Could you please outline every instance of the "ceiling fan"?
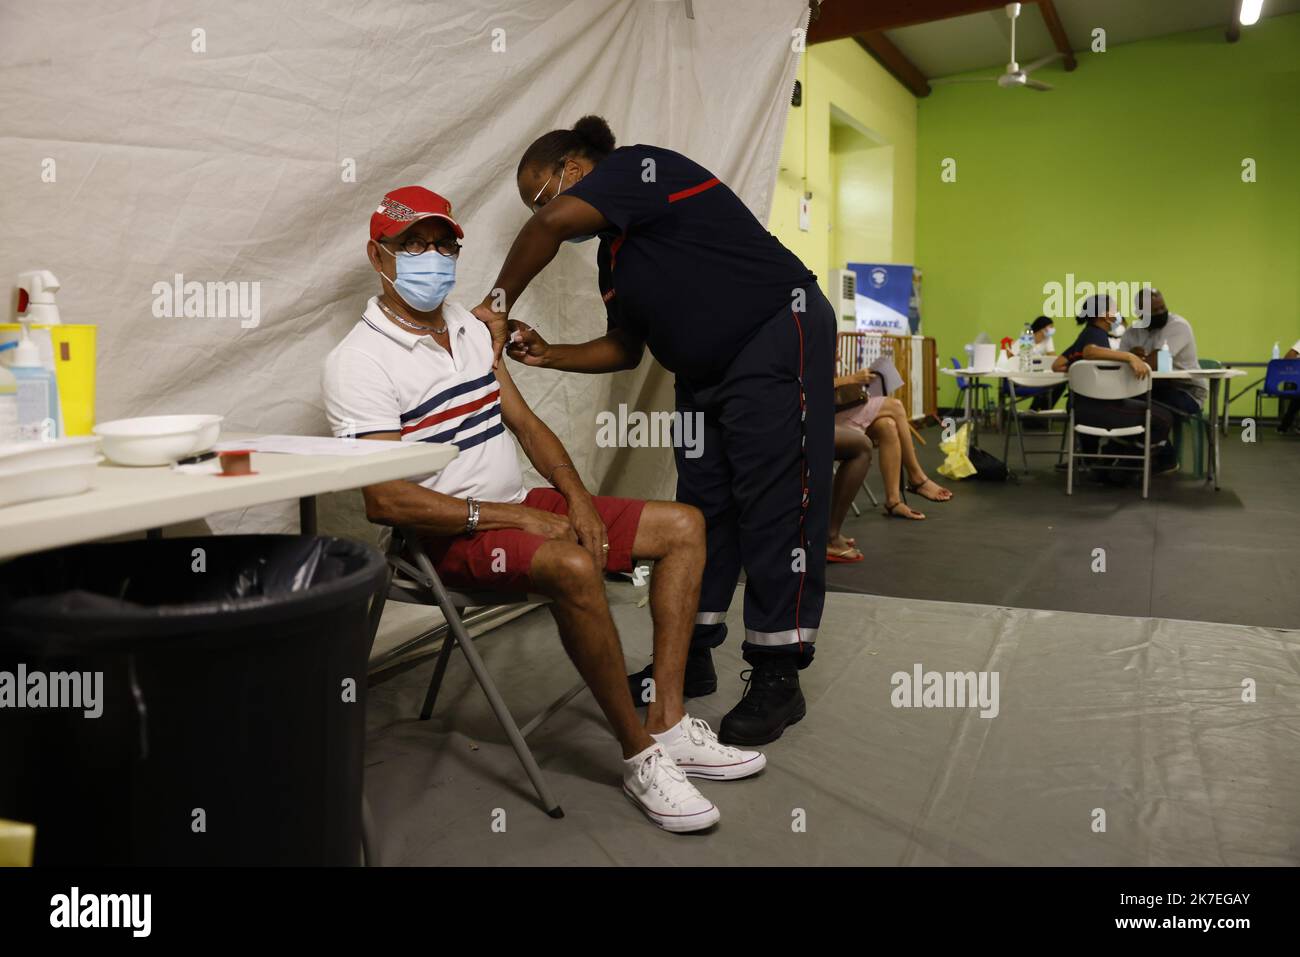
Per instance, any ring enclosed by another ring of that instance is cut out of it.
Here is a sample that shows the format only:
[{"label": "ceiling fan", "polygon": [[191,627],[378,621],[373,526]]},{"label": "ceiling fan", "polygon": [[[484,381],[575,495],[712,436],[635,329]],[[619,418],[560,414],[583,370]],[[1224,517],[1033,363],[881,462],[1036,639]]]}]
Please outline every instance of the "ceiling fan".
[{"label": "ceiling fan", "polygon": [[1015,51],[1015,25],[1021,9],[1021,3],[1009,3],[1004,7],[1010,22],[1010,59],[1003,73],[995,77],[968,77],[931,80],[931,84],[986,82],[992,78],[1002,88],[1022,87],[1039,91],[1051,91],[1053,86],[1031,78],[1030,74],[1041,67],[1063,57],[1062,53],[1056,52],[1031,63],[1022,68],[1016,60]]}]

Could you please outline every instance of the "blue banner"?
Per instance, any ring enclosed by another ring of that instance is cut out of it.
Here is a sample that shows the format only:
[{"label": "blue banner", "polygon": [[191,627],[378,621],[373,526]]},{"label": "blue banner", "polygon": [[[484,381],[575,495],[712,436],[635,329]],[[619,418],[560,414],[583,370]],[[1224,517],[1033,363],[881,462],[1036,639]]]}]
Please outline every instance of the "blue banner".
[{"label": "blue banner", "polygon": [[856,296],[855,300],[856,326],[857,331],[899,335],[908,335],[913,331],[909,319],[909,307],[913,292],[913,265],[848,263],[847,267],[856,274]]}]

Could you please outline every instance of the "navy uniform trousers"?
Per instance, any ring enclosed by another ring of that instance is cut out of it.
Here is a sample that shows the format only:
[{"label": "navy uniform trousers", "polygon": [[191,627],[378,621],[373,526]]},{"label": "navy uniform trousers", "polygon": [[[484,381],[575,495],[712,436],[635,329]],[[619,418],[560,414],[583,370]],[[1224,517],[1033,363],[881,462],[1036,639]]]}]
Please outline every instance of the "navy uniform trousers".
[{"label": "navy uniform trousers", "polygon": [[735,357],[719,382],[704,386],[676,383],[677,412],[703,418],[699,456],[689,459],[681,443],[675,443],[678,474],[677,501],[700,508],[707,521],[707,558],[692,648],[714,647],[724,639],[722,627],[743,567],[746,576],[743,657],[752,664],[767,654],[795,654],[801,669],[811,663],[824,602],[826,549],[834,448],[834,374],[836,322],[833,308],[815,284],[806,289],[806,310],[788,307],[768,319]]}]

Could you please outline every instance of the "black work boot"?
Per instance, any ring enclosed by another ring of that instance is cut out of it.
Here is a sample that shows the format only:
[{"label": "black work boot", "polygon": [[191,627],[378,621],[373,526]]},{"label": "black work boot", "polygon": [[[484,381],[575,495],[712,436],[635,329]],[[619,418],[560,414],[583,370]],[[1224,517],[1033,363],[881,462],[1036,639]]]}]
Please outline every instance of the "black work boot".
[{"label": "black work boot", "polygon": [[752,670],[741,674],[746,681],[746,689],[739,703],[722,718],[718,734],[719,741],[726,744],[748,746],[762,745],[778,739],[787,727],[800,721],[806,715],[806,703],[799,684],[797,659],[792,655],[773,655],[755,659]]},{"label": "black work boot", "polygon": [[[717,687],[717,679],[710,648],[692,648],[688,652],[684,677],[684,697],[689,698],[700,697],[714,693]],[[640,671],[628,676],[629,689],[637,708],[649,704],[650,690],[649,680],[653,678],[653,661]]]}]

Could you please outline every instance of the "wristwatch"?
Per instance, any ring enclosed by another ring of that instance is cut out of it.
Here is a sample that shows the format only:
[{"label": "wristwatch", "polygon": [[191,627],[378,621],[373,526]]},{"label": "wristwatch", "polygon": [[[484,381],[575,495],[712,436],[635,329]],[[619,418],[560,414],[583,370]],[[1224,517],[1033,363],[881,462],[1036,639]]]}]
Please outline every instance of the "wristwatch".
[{"label": "wristwatch", "polygon": [[480,504],[478,500],[472,497],[467,498],[468,506],[468,514],[465,529],[465,535],[470,536],[474,534],[478,525],[480,516]]}]

